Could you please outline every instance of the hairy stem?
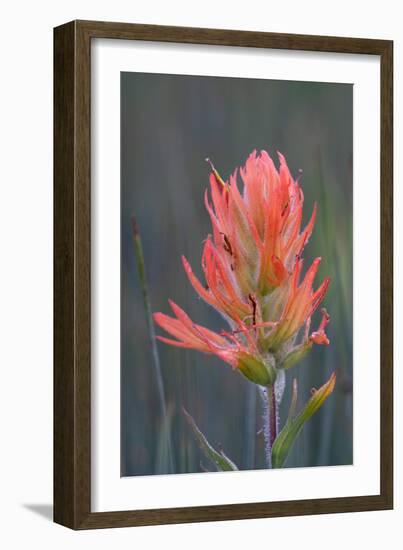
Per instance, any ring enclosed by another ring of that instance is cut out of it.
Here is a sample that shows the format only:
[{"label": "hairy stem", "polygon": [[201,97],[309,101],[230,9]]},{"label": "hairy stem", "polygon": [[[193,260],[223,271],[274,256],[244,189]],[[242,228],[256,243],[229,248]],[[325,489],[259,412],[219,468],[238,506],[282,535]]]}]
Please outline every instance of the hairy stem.
[{"label": "hairy stem", "polygon": [[272,468],[272,448],[279,431],[279,407],[284,393],[285,381],[285,376],[284,371],[279,370],[276,381],[273,385],[262,388],[261,392],[263,404],[263,431],[265,442],[265,447],[266,463],[268,468]]},{"label": "hairy stem", "polygon": [[270,385],[265,388],[262,388],[263,414],[263,431],[265,443],[265,451],[267,468],[272,468],[272,448],[276,435],[276,428],[277,424],[276,417],[276,409],[274,385]]},{"label": "hairy stem", "polygon": [[270,429],[270,448],[272,449],[275,440],[277,436],[277,407],[275,393],[274,384],[267,388],[268,404],[269,415]]}]

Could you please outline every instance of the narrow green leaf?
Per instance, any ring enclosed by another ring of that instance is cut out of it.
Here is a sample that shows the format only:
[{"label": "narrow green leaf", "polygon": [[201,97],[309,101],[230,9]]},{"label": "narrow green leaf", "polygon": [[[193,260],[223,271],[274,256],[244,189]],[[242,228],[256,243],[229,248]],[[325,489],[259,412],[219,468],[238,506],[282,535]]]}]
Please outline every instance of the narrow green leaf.
[{"label": "narrow green leaf", "polygon": [[237,466],[226,456],[221,448],[218,452],[210,445],[208,441],[204,435],[199,429],[196,424],[192,416],[183,408],[183,412],[185,417],[193,431],[201,449],[204,453],[207,458],[208,458],[215,464],[218,471],[231,471],[238,470]]},{"label": "narrow green leaf", "polygon": [[[272,452],[272,460],[273,468],[281,468],[285,462],[292,446],[303,426],[323,404],[327,398],[332,392],[334,388],[337,374],[333,373],[328,381],[322,387],[315,391],[311,398],[300,413],[296,417],[292,418],[293,410],[286,424],[277,437],[273,445]],[[291,409],[295,408],[296,398],[296,391],[293,391],[293,395]],[[296,385],[293,389],[296,390]]]},{"label": "narrow green leaf", "polygon": [[307,342],[296,347],[288,353],[280,366],[281,369],[287,370],[289,369],[301,361],[307,354],[311,350],[312,346],[312,343],[309,339]]},{"label": "narrow green leaf", "polygon": [[291,422],[295,415],[297,403],[298,393],[298,388],[297,379],[295,378],[293,379],[292,396],[291,403],[288,416],[287,423]]}]

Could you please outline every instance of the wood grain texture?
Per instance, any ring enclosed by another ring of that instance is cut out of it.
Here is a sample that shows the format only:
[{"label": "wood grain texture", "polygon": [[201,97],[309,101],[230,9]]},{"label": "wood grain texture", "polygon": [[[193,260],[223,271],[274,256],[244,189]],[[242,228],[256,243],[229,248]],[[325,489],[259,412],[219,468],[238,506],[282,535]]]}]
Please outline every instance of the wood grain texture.
[{"label": "wood grain texture", "polygon": [[[74,529],[82,529],[255,518],[389,509],[393,507],[393,243],[392,237],[393,217],[393,43],[389,41],[365,39],[281,34],[254,32],[83,21],[73,21],[54,29],[54,341],[54,521]],[[381,338],[381,487],[379,495],[293,501],[95,513],[91,512],[91,229],[90,121],[91,38],[103,38],[298,50],[377,55],[381,57]]]},{"label": "wood grain texture", "polygon": [[393,42],[389,42],[381,57],[381,199],[381,282],[381,355],[380,359],[381,365],[381,461],[381,492],[393,508]]},{"label": "wood grain texture", "polygon": [[70,24],[57,32],[54,37],[54,518],[56,522],[70,526],[74,526],[75,494],[75,427],[76,417],[74,396],[76,389],[74,370],[74,186],[75,151],[74,144],[74,25]]},{"label": "wood grain texture", "polygon": [[90,44],[74,22],[55,29],[55,66],[54,131],[55,135],[54,184],[55,207],[54,212],[55,242],[54,275],[55,282],[54,349],[54,517],[56,522],[75,528],[79,526],[90,511],[90,364],[91,340],[90,243],[90,69]]}]

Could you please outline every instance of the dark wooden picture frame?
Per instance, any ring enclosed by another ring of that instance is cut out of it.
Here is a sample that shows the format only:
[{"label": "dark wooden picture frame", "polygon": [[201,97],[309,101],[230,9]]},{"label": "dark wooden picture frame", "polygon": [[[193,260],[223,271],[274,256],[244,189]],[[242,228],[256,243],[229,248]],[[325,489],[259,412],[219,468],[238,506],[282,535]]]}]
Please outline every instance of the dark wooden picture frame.
[{"label": "dark wooden picture frame", "polygon": [[[82,529],[302,515],[389,509],[393,507],[393,243],[393,42],[382,40],[299,35],[83,21],[73,21],[54,29],[54,354],[54,521],[74,529]],[[91,396],[90,392],[91,322],[91,269],[90,122],[91,42],[92,38],[105,38],[295,50],[363,54],[380,56],[381,64],[381,277],[381,397],[380,495],[207,506],[91,513]]]}]

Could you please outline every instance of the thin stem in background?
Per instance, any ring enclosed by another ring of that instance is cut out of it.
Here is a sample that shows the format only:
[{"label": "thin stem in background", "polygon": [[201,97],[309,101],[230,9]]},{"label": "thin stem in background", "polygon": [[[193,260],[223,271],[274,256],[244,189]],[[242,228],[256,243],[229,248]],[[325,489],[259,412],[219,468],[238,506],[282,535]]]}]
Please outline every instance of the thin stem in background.
[{"label": "thin stem in background", "polygon": [[172,443],[171,438],[167,410],[165,392],[160,360],[156,341],[156,337],[153,320],[151,304],[149,296],[145,266],[143,250],[141,239],[136,219],[133,215],[132,220],[132,232],[136,257],[136,260],[140,282],[146,316],[148,330],[155,372],[160,403],[162,420],[165,427],[165,431],[169,466],[171,473],[175,472]]},{"label": "thin stem in background", "polygon": [[[342,259],[337,245],[337,241],[334,237],[334,230],[331,226],[332,217],[331,213],[332,205],[325,184],[322,149],[318,146],[317,155],[319,188],[321,193],[322,215],[322,240],[324,248],[328,251],[329,257],[334,259],[331,267],[334,272],[334,280],[332,284],[337,284],[337,307],[333,301],[332,308],[332,317],[336,319],[336,323],[345,327],[349,327],[349,310],[351,306],[347,307],[347,299],[345,285],[342,272]],[[336,405],[337,401],[343,399],[337,393],[334,398],[327,404],[321,414],[321,419],[319,445],[314,457],[317,465],[323,465],[328,464],[330,459]],[[348,389],[352,387],[352,381],[349,371],[350,358],[349,353],[352,344],[350,341],[350,331],[346,331],[343,338],[339,338],[337,342],[338,351],[341,361],[334,361],[334,354],[328,361],[327,368],[329,372],[334,370],[337,362],[337,370],[341,375],[339,381],[343,380]],[[346,392],[341,409],[345,415],[350,404],[348,419],[352,419],[352,392]],[[352,229],[350,229],[347,242],[352,242]],[[350,260],[352,263],[352,248],[349,250]]]}]

